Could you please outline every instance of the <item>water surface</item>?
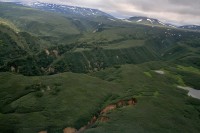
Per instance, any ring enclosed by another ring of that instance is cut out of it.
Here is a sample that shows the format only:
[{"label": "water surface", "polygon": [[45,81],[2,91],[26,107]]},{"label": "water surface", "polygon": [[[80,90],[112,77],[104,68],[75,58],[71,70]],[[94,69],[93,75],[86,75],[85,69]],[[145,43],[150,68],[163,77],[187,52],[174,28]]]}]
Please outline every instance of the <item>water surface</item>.
[{"label": "water surface", "polygon": [[200,90],[197,90],[191,87],[177,86],[177,87],[181,89],[188,90],[189,92],[188,91],[188,96],[194,97],[195,98],[200,99]]}]

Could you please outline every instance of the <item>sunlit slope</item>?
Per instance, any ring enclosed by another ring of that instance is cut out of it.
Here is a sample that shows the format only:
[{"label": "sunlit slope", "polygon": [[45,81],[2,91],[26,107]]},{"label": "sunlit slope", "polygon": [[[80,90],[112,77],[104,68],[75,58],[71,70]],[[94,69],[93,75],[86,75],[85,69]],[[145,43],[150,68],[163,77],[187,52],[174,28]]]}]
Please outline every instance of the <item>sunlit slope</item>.
[{"label": "sunlit slope", "polygon": [[3,18],[5,18],[13,23],[18,27],[23,30],[39,35],[43,35],[47,36],[49,35],[53,35],[57,34],[58,37],[61,34],[78,34],[79,32],[75,27],[67,18],[51,13],[45,12],[30,8],[17,5],[13,4],[5,3],[1,3],[0,9],[1,11],[0,16]]}]

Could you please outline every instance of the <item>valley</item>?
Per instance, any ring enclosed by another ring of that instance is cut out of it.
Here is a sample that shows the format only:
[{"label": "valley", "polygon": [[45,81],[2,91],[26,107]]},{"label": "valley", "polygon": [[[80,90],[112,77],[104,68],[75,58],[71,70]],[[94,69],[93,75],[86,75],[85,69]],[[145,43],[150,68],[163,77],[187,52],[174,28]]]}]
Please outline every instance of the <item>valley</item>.
[{"label": "valley", "polygon": [[132,17],[128,19],[118,19],[104,12],[94,9],[43,3],[35,3],[27,5],[22,3],[18,3],[0,2],[0,133],[83,133],[162,133],[176,133],[180,132],[187,133],[199,133],[200,129],[200,102],[199,97],[200,81],[200,31],[194,26],[189,26],[177,27],[167,24],[155,19],[144,17]]}]

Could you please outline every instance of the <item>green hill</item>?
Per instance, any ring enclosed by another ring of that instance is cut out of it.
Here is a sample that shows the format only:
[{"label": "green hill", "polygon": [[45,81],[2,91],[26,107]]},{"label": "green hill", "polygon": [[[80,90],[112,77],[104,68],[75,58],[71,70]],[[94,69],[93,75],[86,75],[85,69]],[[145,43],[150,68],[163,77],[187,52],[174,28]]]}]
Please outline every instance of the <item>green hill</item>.
[{"label": "green hill", "polygon": [[113,95],[117,93],[122,89],[114,84],[85,75],[81,74],[65,73],[51,76],[35,77],[25,77],[21,75],[16,75],[9,73],[1,73],[0,79],[1,85],[1,100],[0,104],[1,108],[0,115],[0,126],[1,132],[19,132],[17,133],[33,132],[33,133],[43,129],[50,128],[57,127],[61,128],[66,126],[71,125],[79,127],[86,123],[103,105],[105,100]]}]

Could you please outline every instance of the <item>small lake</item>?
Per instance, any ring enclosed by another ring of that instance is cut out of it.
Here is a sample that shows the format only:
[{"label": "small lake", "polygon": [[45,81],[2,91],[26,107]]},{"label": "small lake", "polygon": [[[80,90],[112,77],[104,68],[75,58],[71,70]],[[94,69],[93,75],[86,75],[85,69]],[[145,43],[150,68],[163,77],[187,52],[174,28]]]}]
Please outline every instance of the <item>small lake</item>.
[{"label": "small lake", "polygon": [[188,91],[188,96],[190,96],[194,98],[200,99],[200,90],[196,90],[196,89],[190,87],[178,86],[177,87],[181,89],[188,90],[189,92]]}]

